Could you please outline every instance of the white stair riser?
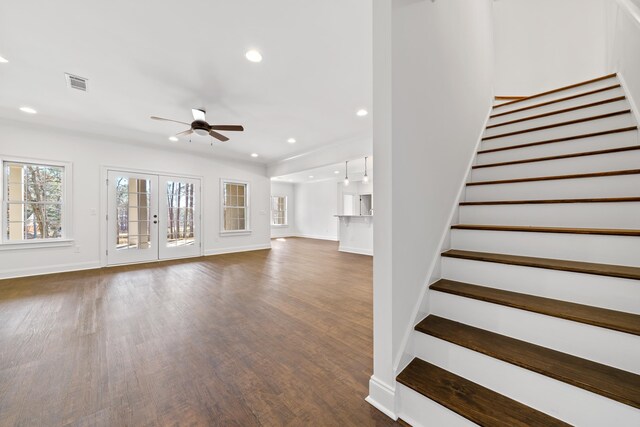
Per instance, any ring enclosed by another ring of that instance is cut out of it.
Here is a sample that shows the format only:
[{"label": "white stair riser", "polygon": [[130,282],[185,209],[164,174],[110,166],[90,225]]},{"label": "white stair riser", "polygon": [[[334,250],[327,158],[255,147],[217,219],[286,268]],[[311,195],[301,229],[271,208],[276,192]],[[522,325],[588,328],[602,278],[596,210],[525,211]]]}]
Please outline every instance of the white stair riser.
[{"label": "white stair riser", "polygon": [[476,164],[488,164],[500,162],[532,158],[544,157],[557,155],[602,150],[629,146],[640,145],[639,131],[635,131],[623,132],[593,137],[579,139],[508,150],[485,153],[478,153],[476,160]]},{"label": "white stair riser", "polygon": [[[459,213],[459,222],[467,224],[512,225],[549,226],[585,228],[613,228],[640,229],[640,202],[629,202],[627,203],[578,203],[544,204],[504,205],[490,205],[460,206]],[[640,197],[640,188],[638,193]]]},{"label": "white stair riser", "polygon": [[534,131],[482,141],[480,150],[508,147],[523,144],[551,140],[579,135],[606,131],[616,129],[630,127],[636,125],[632,115],[628,113],[615,116],[574,124],[565,125],[547,129]]},{"label": "white stair riser", "polygon": [[470,427],[478,425],[417,392],[397,382],[396,387],[397,400],[400,404],[397,413],[400,418],[414,427],[431,427],[436,426],[459,427]]},{"label": "white stair riser", "polygon": [[636,150],[607,154],[577,157],[555,160],[492,167],[472,169],[472,181],[482,181],[512,179],[529,177],[548,176],[622,170],[640,168],[640,149]]},{"label": "white stair riser", "polygon": [[[618,101],[572,111],[510,124],[486,129],[483,136],[489,136],[526,129],[534,127],[542,126],[600,115],[628,109],[630,109],[629,101],[623,100]],[[529,117],[540,113],[532,113]]]},{"label": "white stair riser", "polygon": [[640,420],[640,412],[631,407],[599,395],[551,378],[431,336],[414,331],[416,356],[426,361],[556,418],[561,419],[573,425],[598,427],[606,425],[625,426],[635,426]]},{"label": "white stair riser", "polygon": [[517,309],[472,299],[429,290],[431,314],[549,348],[632,372],[640,374],[640,337],[634,335]]},{"label": "white stair riser", "polygon": [[616,77],[607,79],[583,85],[573,88],[560,91],[547,95],[541,96],[507,105],[500,107],[494,109],[494,113],[501,113],[533,105],[535,105],[549,101],[567,97],[578,94],[587,92],[598,89],[607,87],[619,83]]},{"label": "white stair riser", "polygon": [[522,182],[518,183],[481,185],[467,186],[466,191],[466,201],[518,200],[553,199],[600,198],[632,197],[640,195],[640,174],[627,175],[571,179]]},{"label": "white stair riser", "polygon": [[[540,114],[556,111],[610,99],[626,95],[625,94],[622,88],[617,88],[598,93],[551,104],[522,111],[508,114],[496,117],[490,118],[488,123],[489,125],[496,124]],[[501,114],[500,109],[496,109],[492,114]]]},{"label": "white stair riser", "polygon": [[528,267],[452,258],[442,257],[442,277],[451,280],[515,292],[625,312],[640,314],[640,282],[635,280]]},{"label": "white stair riser", "polygon": [[453,229],[451,233],[451,245],[453,249],[525,256],[597,263],[640,267],[640,237],[568,234],[552,233],[465,230]]}]

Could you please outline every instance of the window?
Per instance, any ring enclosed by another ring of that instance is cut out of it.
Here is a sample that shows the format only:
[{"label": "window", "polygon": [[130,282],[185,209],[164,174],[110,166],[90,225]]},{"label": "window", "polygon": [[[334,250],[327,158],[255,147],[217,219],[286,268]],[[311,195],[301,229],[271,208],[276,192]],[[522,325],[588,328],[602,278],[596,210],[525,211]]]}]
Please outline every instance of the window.
[{"label": "window", "polygon": [[287,196],[272,196],[271,217],[271,225],[278,226],[287,226]]},{"label": "window", "polygon": [[40,164],[25,162],[3,161],[3,197],[4,205],[2,211],[3,228],[2,239],[3,243],[20,243],[51,240],[59,240],[65,237],[68,233],[65,226],[68,220],[66,213],[65,195],[66,169],[63,164]]},{"label": "window", "polygon": [[195,192],[195,185],[189,182],[167,181],[166,187],[167,193],[167,230],[166,247],[173,247],[186,246],[195,244],[194,210]]},{"label": "window", "polygon": [[222,223],[221,232],[250,232],[248,211],[249,207],[249,187],[248,183],[242,182],[237,182],[222,180]]}]

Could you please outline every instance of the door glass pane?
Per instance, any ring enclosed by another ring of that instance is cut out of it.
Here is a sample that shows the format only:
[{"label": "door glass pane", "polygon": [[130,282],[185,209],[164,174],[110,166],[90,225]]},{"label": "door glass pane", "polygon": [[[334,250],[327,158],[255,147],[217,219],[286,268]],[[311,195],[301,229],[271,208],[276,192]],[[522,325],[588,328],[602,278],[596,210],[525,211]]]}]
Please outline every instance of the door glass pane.
[{"label": "door glass pane", "polygon": [[195,243],[194,234],[195,236],[194,224],[195,204],[195,189],[194,184],[190,183],[175,181],[168,181],[166,189],[167,216],[166,247],[175,247],[191,245]]},{"label": "door glass pane", "polygon": [[116,238],[116,250],[139,249],[150,249],[150,219],[151,185],[150,180],[125,177],[117,177],[116,180]]}]

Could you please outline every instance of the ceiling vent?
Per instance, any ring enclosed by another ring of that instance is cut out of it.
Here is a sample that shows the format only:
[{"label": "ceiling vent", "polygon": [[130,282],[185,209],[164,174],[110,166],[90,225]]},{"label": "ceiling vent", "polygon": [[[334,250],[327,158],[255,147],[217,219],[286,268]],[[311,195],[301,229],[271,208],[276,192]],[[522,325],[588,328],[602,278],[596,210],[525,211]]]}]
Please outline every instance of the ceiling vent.
[{"label": "ceiling vent", "polygon": [[87,83],[88,79],[74,75],[66,73],[65,74],[69,87],[71,88],[83,91],[87,91]]}]

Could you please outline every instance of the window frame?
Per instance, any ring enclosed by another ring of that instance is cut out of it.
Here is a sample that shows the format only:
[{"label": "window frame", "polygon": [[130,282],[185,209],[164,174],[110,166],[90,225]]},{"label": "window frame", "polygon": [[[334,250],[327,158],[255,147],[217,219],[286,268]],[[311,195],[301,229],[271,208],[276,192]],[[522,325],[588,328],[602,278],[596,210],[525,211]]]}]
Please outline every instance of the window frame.
[{"label": "window frame", "polygon": [[[271,198],[270,223],[272,227],[282,228],[289,226],[288,221],[288,196],[284,195],[272,195]],[[284,214],[284,224],[275,224],[273,221],[273,216],[274,212],[280,212],[273,209],[274,203],[275,198],[284,198],[284,211],[282,211]]]},{"label": "window frame", "polygon": [[[251,194],[250,189],[250,182],[241,180],[222,178],[220,180],[220,229],[219,234],[223,236],[242,235],[251,234],[250,207]],[[227,207],[224,195],[226,184],[237,184],[245,186],[245,204],[244,208],[245,212],[245,228],[242,230],[225,230],[224,215],[225,208]]]},{"label": "window frame", "polygon": [[[54,160],[4,156],[0,156],[0,166],[2,169],[0,176],[0,180],[2,192],[0,196],[0,203],[2,211],[0,214],[2,230],[0,237],[0,250],[7,249],[28,249],[42,247],[69,246],[73,244],[72,216],[73,192],[72,185],[73,181],[72,176],[72,163]],[[63,168],[62,178],[61,229],[61,236],[56,238],[41,238],[26,240],[12,241],[7,238],[6,233],[8,225],[8,220],[7,212],[9,200],[6,199],[8,192],[8,178],[6,174],[6,165],[11,163],[18,164],[28,164],[42,166],[50,166]]]}]

